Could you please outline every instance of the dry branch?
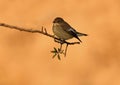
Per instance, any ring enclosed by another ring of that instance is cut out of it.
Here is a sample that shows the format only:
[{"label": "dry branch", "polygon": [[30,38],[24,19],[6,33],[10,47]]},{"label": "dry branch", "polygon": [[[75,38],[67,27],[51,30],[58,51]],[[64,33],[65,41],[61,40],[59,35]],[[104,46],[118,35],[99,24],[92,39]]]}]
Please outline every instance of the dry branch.
[{"label": "dry branch", "polygon": [[21,31],[29,32],[34,33],[39,33],[47,36],[53,38],[59,42],[57,43],[65,43],[70,45],[77,44],[81,44],[78,42],[70,42],[64,41],[59,38],[55,37],[54,35],[48,34],[46,28],[43,28],[42,26],[41,30],[37,30],[22,28],[24,27],[19,27],[7,24],[3,23],[0,23],[0,26],[6,27],[11,29],[15,29]]},{"label": "dry branch", "polygon": [[[10,29],[15,29],[21,31],[33,33],[39,33],[45,35],[54,39],[56,41],[54,42],[60,43],[60,48],[54,48],[54,50],[50,52],[54,53],[53,58],[56,56],[58,56],[59,61],[61,58],[60,59],[60,54],[64,54],[64,56],[66,56],[68,45],[80,44],[80,42],[68,42],[64,40],[61,40],[61,39],[54,36],[55,35],[48,34],[47,30],[45,29],[47,28],[42,27],[41,30],[25,29],[27,28],[19,27],[15,26],[3,23],[0,23],[0,26],[9,28]],[[62,46],[64,43],[66,44],[65,53],[64,50],[62,50]]]}]

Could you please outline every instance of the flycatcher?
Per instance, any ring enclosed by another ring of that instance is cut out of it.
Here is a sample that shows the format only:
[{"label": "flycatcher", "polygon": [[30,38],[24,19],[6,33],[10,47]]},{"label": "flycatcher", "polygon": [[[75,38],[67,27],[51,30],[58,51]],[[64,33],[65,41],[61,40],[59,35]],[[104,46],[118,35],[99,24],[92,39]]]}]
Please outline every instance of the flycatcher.
[{"label": "flycatcher", "polygon": [[82,42],[79,37],[80,36],[87,36],[87,34],[82,33],[78,32],[74,29],[72,28],[74,27],[72,27],[65,21],[60,17],[58,17],[54,19],[53,24],[53,28],[52,26],[53,32],[58,38],[59,38],[63,40],[67,40],[73,38],[73,37],[76,38],[81,42]]}]

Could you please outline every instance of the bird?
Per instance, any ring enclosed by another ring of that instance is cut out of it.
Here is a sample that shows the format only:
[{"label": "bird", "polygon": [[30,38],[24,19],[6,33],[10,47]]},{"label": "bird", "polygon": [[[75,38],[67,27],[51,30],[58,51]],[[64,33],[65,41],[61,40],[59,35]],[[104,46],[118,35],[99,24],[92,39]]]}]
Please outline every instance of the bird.
[{"label": "bird", "polygon": [[72,38],[76,38],[77,39],[81,42],[82,42],[79,37],[80,36],[89,36],[87,34],[83,33],[81,33],[77,31],[67,23],[64,19],[60,17],[56,17],[53,21],[53,24],[52,29],[55,36],[63,40],[67,40]]}]

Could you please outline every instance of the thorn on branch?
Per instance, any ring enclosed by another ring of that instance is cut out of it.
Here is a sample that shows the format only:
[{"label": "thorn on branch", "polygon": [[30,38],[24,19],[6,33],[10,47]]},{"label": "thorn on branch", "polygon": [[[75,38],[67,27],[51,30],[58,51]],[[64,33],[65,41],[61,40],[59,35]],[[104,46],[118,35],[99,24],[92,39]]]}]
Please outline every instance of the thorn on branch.
[{"label": "thorn on branch", "polygon": [[42,25],[41,31],[43,32],[43,27]]},{"label": "thorn on branch", "polygon": [[47,31],[45,27],[44,30],[47,35]]}]

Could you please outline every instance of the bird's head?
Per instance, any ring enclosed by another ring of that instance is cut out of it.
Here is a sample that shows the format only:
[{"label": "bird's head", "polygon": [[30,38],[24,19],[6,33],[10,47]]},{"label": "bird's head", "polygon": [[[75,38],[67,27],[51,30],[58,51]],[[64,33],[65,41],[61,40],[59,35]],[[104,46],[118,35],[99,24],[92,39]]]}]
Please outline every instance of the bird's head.
[{"label": "bird's head", "polygon": [[53,22],[54,23],[61,23],[65,21],[60,17],[56,17]]}]

